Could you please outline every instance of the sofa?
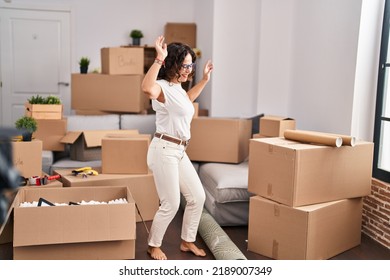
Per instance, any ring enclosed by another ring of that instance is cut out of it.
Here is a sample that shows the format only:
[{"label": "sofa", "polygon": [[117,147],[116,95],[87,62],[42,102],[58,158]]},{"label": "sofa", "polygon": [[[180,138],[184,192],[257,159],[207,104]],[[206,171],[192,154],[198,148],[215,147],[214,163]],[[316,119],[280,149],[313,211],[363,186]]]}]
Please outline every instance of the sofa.
[{"label": "sofa", "polygon": [[[218,223],[222,226],[232,226],[247,225],[249,212],[249,198],[252,194],[247,191],[248,187],[248,161],[246,160],[238,164],[207,162],[193,162],[205,189],[206,197],[205,207]],[[75,115],[67,116],[67,131],[94,130],[137,130],[142,134],[148,134],[153,135],[155,131],[155,114],[149,114],[145,115],[137,114],[109,114],[105,115]],[[71,169],[89,166],[95,168],[101,166],[101,160],[89,161],[76,161],[70,159],[69,147],[66,146],[65,151],[61,152],[43,151],[42,158],[43,171],[52,175],[54,170],[63,169]]]}]

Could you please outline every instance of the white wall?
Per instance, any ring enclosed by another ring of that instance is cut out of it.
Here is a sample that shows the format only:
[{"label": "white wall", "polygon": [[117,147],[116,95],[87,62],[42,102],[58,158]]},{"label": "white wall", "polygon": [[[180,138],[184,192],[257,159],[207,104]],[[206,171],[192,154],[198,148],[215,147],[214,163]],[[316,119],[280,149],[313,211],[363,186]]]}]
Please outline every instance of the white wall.
[{"label": "white wall", "polygon": [[354,91],[354,86],[356,66],[361,6],[361,0],[324,0],[320,1],[300,0],[294,8],[294,19],[291,92],[289,108],[289,114],[296,118],[298,127],[313,130],[350,134]]},{"label": "white wall", "polygon": [[351,134],[360,136],[360,138],[369,140],[373,138],[375,110],[375,105],[377,91],[378,65],[380,53],[380,46],[384,6],[384,0],[375,1],[369,0],[363,0],[360,29],[359,34],[357,69],[356,71],[352,117]]},{"label": "white wall", "polygon": [[156,36],[163,33],[165,22],[196,22],[198,29],[197,35],[198,45],[203,54],[197,66],[198,79],[206,59],[212,59],[216,67],[211,81],[199,99],[202,108],[209,109],[210,115],[227,117],[250,116],[260,113],[286,115],[297,119],[298,128],[350,134],[369,140],[372,136],[378,57],[384,0],[223,0],[14,0],[10,3],[1,0],[0,7],[14,6],[63,7],[72,11],[72,70],[78,73],[78,59],[82,56],[91,56],[91,68],[100,68],[100,47],[130,44],[128,34],[132,28],[143,29],[145,36],[141,44],[152,44]]},{"label": "white wall", "polygon": [[216,117],[234,117],[251,116],[256,113],[258,57],[259,27],[258,18],[259,0],[248,0],[244,1],[238,0],[214,0],[213,39],[213,59],[215,66],[215,70],[213,74],[212,89],[212,96],[210,114]]},{"label": "white wall", "polygon": [[195,15],[194,10],[195,0],[163,0],[159,1],[153,0],[11,0],[11,4],[1,0],[0,7],[31,7],[46,8],[44,7],[67,9],[71,11],[72,16],[72,71],[79,72],[78,60],[83,56],[87,56],[91,58],[90,69],[101,68],[100,55],[100,49],[103,47],[110,47],[130,44],[131,41],[128,35],[132,29],[141,29],[145,35],[140,44],[153,44],[156,37],[164,32],[164,27],[167,22],[194,22]]},{"label": "white wall", "polygon": [[[202,54],[201,56],[197,61],[196,71],[196,75],[195,80],[198,80],[202,78],[203,67],[206,62],[210,59],[214,63],[213,50],[213,46],[214,40],[213,36],[214,32],[214,1],[206,0],[196,0],[195,21],[197,25],[197,47],[201,50]],[[196,101],[199,102],[200,108],[209,110],[211,106],[212,98],[211,91],[214,78],[214,72],[210,81],[206,86]]]},{"label": "white wall", "polygon": [[283,115],[295,118],[299,129],[315,130],[327,132],[350,134],[366,140],[372,140],[373,130],[373,117],[376,88],[378,56],[383,8],[383,0],[373,0],[367,1],[359,0],[301,0],[297,1],[287,0],[276,1],[263,0],[261,7],[261,18],[259,74],[259,90],[257,104],[258,112]]},{"label": "white wall", "polygon": [[293,54],[292,48],[293,26],[293,1],[287,0],[281,0],[279,1],[261,1],[261,6],[259,12],[260,23],[259,42],[259,56],[258,87],[257,112],[267,114],[285,116],[289,116],[288,107],[288,102],[291,91],[291,77],[293,70],[291,66]]}]

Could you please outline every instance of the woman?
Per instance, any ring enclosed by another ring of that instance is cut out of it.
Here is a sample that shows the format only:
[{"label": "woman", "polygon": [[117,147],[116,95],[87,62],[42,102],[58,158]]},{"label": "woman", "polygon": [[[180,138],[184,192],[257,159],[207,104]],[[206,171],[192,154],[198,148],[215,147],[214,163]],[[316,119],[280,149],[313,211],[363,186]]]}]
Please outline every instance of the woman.
[{"label": "woman", "polygon": [[212,61],[207,61],[203,70],[203,78],[187,92],[182,88],[181,84],[191,79],[194,74],[194,69],[196,57],[191,48],[185,44],[177,43],[165,44],[163,36],[159,36],[154,43],[157,55],[153,64],[145,75],[142,85],[142,89],[152,101],[152,106],[156,113],[156,132],[149,147],[147,158],[148,165],[153,173],[160,202],[160,206],[154,218],[148,239],[148,252],[153,259],[160,260],[168,259],[161,249],[162,241],[167,228],[179,209],[180,203],[180,193],[186,200],[182,226],[180,251],[191,252],[196,255],[202,257],[206,255],[205,251],[194,244],[205,199],[205,195],[203,187],[196,171],[185,151],[190,139],[190,125],[194,112],[193,102],[199,95],[209,80],[213,67]]}]

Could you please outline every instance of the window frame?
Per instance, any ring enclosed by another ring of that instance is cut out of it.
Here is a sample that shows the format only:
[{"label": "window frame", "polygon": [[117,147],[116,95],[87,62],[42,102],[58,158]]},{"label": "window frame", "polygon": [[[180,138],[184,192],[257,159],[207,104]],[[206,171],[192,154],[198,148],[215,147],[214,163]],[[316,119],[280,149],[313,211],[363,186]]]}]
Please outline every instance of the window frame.
[{"label": "window frame", "polygon": [[380,56],[379,60],[377,92],[376,101],[375,117],[374,130],[374,147],[373,170],[373,177],[385,182],[390,183],[390,171],[385,170],[378,167],[379,163],[380,149],[380,141],[382,134],[382,121],[389,122],[390,124],[390,119],[382,116],[383,112],[383,105],[385,93],[387,94],[386,97],[390,99],[390,88],[385,92],[386,76],[386,72],[390,70],[390,61],[387,62],[389,44],[390,22],[390,1],[386,0],[385,3],[382,31],[381,40]]}]

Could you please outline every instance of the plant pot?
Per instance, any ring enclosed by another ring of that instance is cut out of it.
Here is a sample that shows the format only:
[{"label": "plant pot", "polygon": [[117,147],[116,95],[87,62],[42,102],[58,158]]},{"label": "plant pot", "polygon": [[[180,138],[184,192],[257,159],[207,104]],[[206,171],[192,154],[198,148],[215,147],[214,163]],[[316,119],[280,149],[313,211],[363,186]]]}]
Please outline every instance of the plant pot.
[{"label": "plant pot", "polygon": [[80,66],[80,72],[81,74],[85,74],[88,73],[88,66]]},{"label": "plant pot", "polygon": [[27,131],[26,131],[22,133],[22,141],[27,142],[32,141],[32,134],[34,133]]},{"label": "plant pot", "polygon": [[140,45],[141,38],[132,38],[133,45]]}]

